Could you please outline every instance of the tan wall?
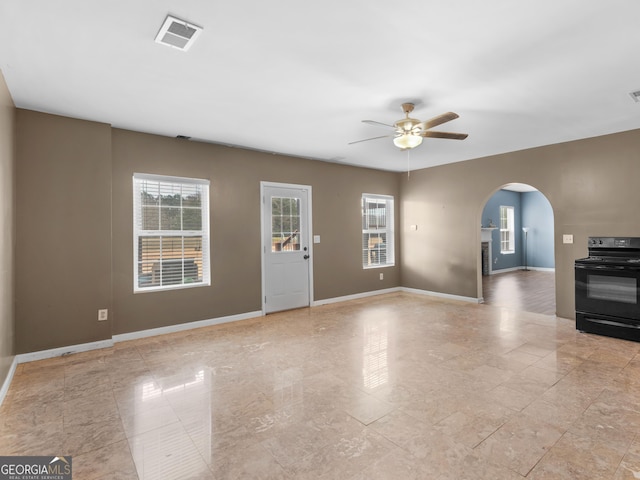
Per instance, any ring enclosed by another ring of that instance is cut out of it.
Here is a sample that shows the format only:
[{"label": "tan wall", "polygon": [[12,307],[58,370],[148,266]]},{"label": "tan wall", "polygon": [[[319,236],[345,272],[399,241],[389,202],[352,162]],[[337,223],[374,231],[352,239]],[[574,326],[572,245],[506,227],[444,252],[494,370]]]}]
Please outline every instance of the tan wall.
[{"label": "tan wall", "polygon": [[[379,270],[363,270],[360,261],[361,230],[360,199],[362,192],[399,195],[399,183],[397,174],[287,157],[113,129],[107,125],[17,109],[17,274],[16,347],[18,354],[111,338],[111,335],[261,310],[260,219],[260,180],[313,186],[313,233],[321,236],[321,243],[314,246],[314,300],[318,300],[399,286],[399,267],[384,268],[385,280],[379,281]],[[132,176],[134,172],[205,178],[211,180],[212,286],[133,295]],[[110,308],[109,321],[96,322],[98,308]]]},{"label": "tan wall", "polygon": [[[638,174],[640,130],[540,148],[412,172],[410,179],[405,175],[325,163],[113,129],[106,125],[22,110],[16,112],[16,352],[22,353],[110,338],[111,335],[260,310],[260,180],[313,186],[313,233],[321,236],[322,242],[314,247],[314,299],[319,300],[398,286],[409,287],[475,298],[480,295],[480,217],[485,201],[501,186],[510,182],[528,183],[542,190],[554,207],[558,314],[573,318],[573,259],[586,255],[587,235],[640,235]],[[133,172],[207,178],[211,180],[212,286],[133,295],[132,179]],[[379,281],[379,269],[363,270],[360,263],[360,197],[363,192],[393,195],[398,201],[398,266],[384,269],[385,280]],[[110,308],[110,320],[97,323],[97,308]],[[563,233],[573,233],[576,244],[564,246],[560,240]]]},{"label": "tan wall", "polygon": [[[314,299],[318,300],[399,286],[399,267],[384,268],[385,280],[379,281],[379,270],[363,270],[361,262],[361,234],[360,201],[362,193],[388,194],[398,198],[399,184],[397,174],[287,157],[228,147],[187,141],[113,129],[113,233],[115,334],[135,331],[186,322],[220,317],[261,310],[261,296],[260,181],[266,181],[308,185],[312,187],[313,233],[321,236],[321,243],[314,245]],[[211,226],[212,286],[162,292],[133,293],[132,173],[146,173],[204,178],[211,180]]]},{"label": "tan wall", "polygon": [[16,117],[16,295],[16,352],[21,353],[90,342],[111,338],[111,321],[97,322],[97,308],[111,308],[111,129],[108,125],[49,115],[18,109]]},{"label": "tan wall", "polygon": [[[514,182],[527,183],[539,189],[549,200],[553,208],[555,225],[556,299],[558,316],[575,319],[573,260],[587,255],[587,237],[600,235],[623,236],[640,236],[640,187],[640,129],[622,133],[537,148],[417,171],[402,181],[401,237],[402,245],[402,286],[477,298],[481,291],[480,262],[480,225],[482,208],[490,196],[504,184]],[[574,234],[574,244],[562,244],[562,234]],[[420,225],[417,231],[409,230],[412,224]]]},{"label": "tan wall", "polygon": [[14,359],[14,256],[15,240],[14,207],[14,117],[15,109],[3,76],[0,71],[0,387],[8,374]]}]

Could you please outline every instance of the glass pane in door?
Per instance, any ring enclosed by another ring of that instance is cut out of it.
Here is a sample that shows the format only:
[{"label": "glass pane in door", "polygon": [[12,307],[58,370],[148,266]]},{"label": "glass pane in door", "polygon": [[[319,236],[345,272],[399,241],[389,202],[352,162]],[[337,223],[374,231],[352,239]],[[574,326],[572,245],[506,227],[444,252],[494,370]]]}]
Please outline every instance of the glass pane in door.
[{"label": "glass pane in door", "polygon": [[296,251],[300,250],[300,210],[301,204],[299,198],[281,197],[271,197],[271,236],[272,252],[283,252]]}]

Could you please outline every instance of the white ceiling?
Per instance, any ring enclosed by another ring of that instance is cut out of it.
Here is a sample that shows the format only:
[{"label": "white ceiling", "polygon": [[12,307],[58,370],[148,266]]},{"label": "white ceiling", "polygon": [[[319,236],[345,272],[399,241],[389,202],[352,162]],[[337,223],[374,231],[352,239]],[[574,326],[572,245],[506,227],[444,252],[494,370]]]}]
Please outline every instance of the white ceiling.
[{"label": "white ceiling", "polygon": [[[115,127],[172,136],[183,135],[212,142],[394,171],[407,169],[407,155],[386,139],[348,145],[352,141],[385,134],[385,129],[360,122],[365,118],[391,124],[402,117],[401,102],[412,101],[417,105],[412,117],[424,120],[450,110],[461,117],[435,129],[470,134],[466,141],[427,139],[410,154],[411,169],[416,169],[532,147],[640,128],[640,106],[628,94],[640,88],[640,28],[640,0],[486,0],[398,2],[366,0],[307,2],[297,0],[216,2],[209,0],[113,0],[98,2],[83,0],[1,0],[0,5],[0,66],[17,107],[109,123]],[[197,41],[187,53],[154,43],[156,34],[168,12],[205,28]]]},{"label": "white ceiling", "polygon": [[537,191],[539,191],[534,187],[532,186],[527,184],[517,183],[510,183],[500,188],[503,190],[507,190],[522,193]]}]

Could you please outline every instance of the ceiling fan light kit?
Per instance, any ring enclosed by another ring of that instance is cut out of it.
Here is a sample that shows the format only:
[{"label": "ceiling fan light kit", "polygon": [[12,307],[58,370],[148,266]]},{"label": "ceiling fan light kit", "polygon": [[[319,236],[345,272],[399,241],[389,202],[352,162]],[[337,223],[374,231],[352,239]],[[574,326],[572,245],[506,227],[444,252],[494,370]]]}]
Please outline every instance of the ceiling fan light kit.
[{"label": "ceiling fan light kit", "polygon": [[394,145],[402,150],[410,149],[414,148],[418,146],[422,143],[422,138],[423,137],[409,133],[404,135],[396,136],[393,140]]},{"label": "ceiling fan light kit", "polygon": [[363,120],[364,123],[395,129],[393,134],[375,137],[349,143],[352,144],[382,138],[393,137],[393,141],[394,145],[402,150],[409,150],[421,145],[424,137],[451,139],[462,140],[467,138],[467,134],[431,131],[431,128],[455,119],[459,117],[456,113],[448,112],[423,122],[409,117],[415,106],[413,103],[402,103],[402,109],[405,114],[405,118],[397,121],[392,125],[387,124],[371,120]]}]

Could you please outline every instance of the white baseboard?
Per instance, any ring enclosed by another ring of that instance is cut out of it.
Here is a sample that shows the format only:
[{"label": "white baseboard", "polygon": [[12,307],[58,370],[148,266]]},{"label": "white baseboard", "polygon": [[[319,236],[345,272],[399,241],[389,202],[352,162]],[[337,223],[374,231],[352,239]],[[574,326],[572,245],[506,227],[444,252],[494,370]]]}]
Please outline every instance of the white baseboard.
[{"label": "white baseboard", "polygon": [[[524,271],[524,266],[517,266],[519,267],[504,268],[506,269],[491,270],[490,275],[510,272],[517,271]],[[555,268],[538,267],[534,267],[528,266],[527,269],[533,271],[555,272]]]},{"label": "white baseboard", "polygon": [[[246,313],[168,326],[121,334],[113,335],[111,339],[21,354],[15,356],[11,370],[0,391],[0,400],[5,395],[14,373],[17,364],[52,358],[64,355],[111,347],[116,343],[199,328],[249,319],[264,316],[260,310]],[[405,292],[475,303],[481,303],[481,299],[403,287],[389,288],[350,295],[314,301],[311,306],[318,306],[336,303],[389,293]]]},{"label": "white baseboard", "polygon": [[509,267],[511,268],[497,269],[492,269],[492,272],[491,270],[490,275],[494,275],[504,273],[516,271],[521,270],[524,268],[522,267]]},{"label": "white baseboard", "polygon": [[17,358],[14,356],[12,363],[2,385],[2,388],[0,388],[0,404],[1,406],[7,394],[18,364]]},{"label": "white baseboard", "polygon": [[313,302],[312,306],[317,306],[336,303],[389,293],[404,292],[442,298],[462,301],[474,303],[482,303],[483,299],[443,293],[411,288],[403,287],[395,287],[393,288],[383,289],[351,295],[320,300]]},{"label": "white baseboard", "polygon": [[473,303],[481,303],[482,299],[443,293],[405,287],[401,287],[401,291],[409,293],[419,294],[422,295],[442,298],[456,300]]},{"label": "white baseboard", "polygon": [[[231,322],[262,316],[262,312],[257,311],[205,320],[134,332],[116,335],[113,335],[111,339],[39,351],[16,355],[13,363],[18,364],[57,357],[69,354],[77,353],[105,348],[113,347],[115,343],[136,339],[176,332],[197,328]],[[12,378],[15,367],[11,373]]]},{"label": "white baseboard", "polygon": [[257,311],[205,320],[129,333],[114,335],[111,339],[33,352],[15,355],[9,371],[0,389],[0,405],[1,405],[8,391],[16,370],[18,364],[47,359],[65,355],[112,347],[118,342],[148,337],[225,323],[248,319],[262,316],[262,311]]},{"label": "white baseboard", "polygon": [[312,302],[312,306],[318,306],[342,302],[364,298],[388,293],[393,293],[397,292],[402,291],[402,287],[395,287],[391,288],[378,290],[366,292],[350,295],[319,300]]},{"label": "white baseboard", "polygon": [[23,363],[52,358],[70,354],[84,352],[99,349],[112,347],[114,343],[112,339],[98,341],[50,349],[22,354],[16,355],[17,363]]},{"label": "white baseboard", "polygon": [[[7,393],[18,364],[58,357],[64,355],[112,347],[116,343],[204,327],[244,320],[263,316],[262,310],[240,314],[168,326],[121,334],[113,335],[111,339],[27,353],[15,355],[11,367],[0,389],[0,406]],[[482,299],[461,296],[403,287],[396,287],[315,301],[310,306],[318,306],[354,300],[388,293],[405,292],[475,303],[480,303]]]},{"label": "white baseboard", "polygon": [[222,317],[167,326],[122,334],[113,335],[113,340],[115,343],[143,338],[177,332],[198,328],[233,322],[259,317],[263,315],[261,311],[254,311],[241,314],[233,315]]}]

